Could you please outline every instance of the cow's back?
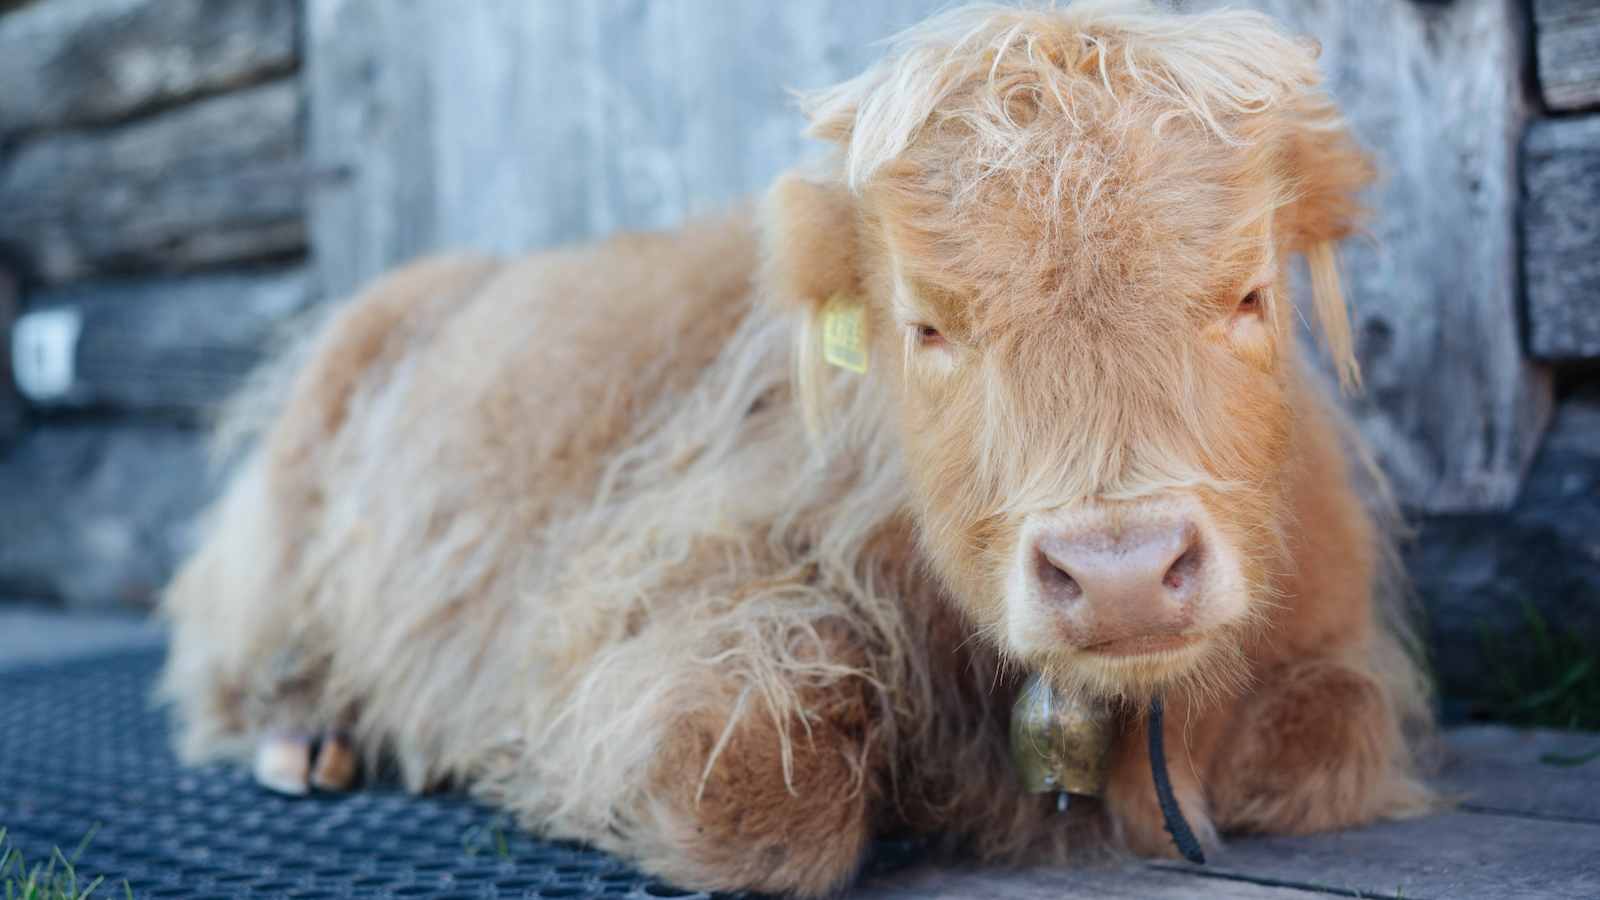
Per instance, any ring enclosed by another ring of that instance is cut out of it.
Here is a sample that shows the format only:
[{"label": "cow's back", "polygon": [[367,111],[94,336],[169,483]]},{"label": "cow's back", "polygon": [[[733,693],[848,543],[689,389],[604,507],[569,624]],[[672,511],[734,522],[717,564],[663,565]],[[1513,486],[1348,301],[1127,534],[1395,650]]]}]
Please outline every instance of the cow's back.
[{"label": "cow's back", "polygon": [[[481,660],[527,658],[526,630],[510,623],[539,616],[540,579],[557,575],[541,537],[553,515],[587,503],[607,462],[649,410],[690,389],[750,311],[756,251],[752,219],[741,213],[664,234],[631,235],[509,262],[453,256],[414,263],[380,279],[329,317],[293,360],[282,399],[212,515],[205,539],[168,591],[166,610],[178,629],[164,689],[188,719],[211,727],[185,730],[184,749],[191,758],[243,754],[248,744],[225,723],[253,732],[252,708],[296,709],[308,721],[337,722],[374,747],[405,734],[404,775],[417,786],[473,764],[459,755],[482,750],[482,729],[498,713],[462,698],[486,696]],[[282,693],[310,670],[322,684],[315,697],[285,698]],[[250,647],[282,645],[265,668]]]},{"label": "cow's back", "polygon": [[[597,465],[627,434],[637,417],[664,395],[684,390],[694,382],[749,311],[756,242],[748,216],[738,215],[694,224],[678,232],[620,236],[603,242],[534,255],[504,264],[489,274],[467,269],[460,277],[471,289],[458,297],[445,296],[442,311],[438,289],[418,291],[413,299],[416,319],[397,359],[370,370],[365,387],[371,403],[392,402],[394,416],[378,428],[373,421],[348,422],[371,453],[393,452],[395,442],[435,442],[457,463],[525,499],[588,490]],[[381,293],[356,300],[351,319],[387,299]],[[347,353],[336,334],[326,354],[335,360]],[[538,471],[525,471],[519,462],[538,460]],[[300,411],[290,408],[284,419],[291,424]],[[371,340],[353,333],[352,343]]]}]

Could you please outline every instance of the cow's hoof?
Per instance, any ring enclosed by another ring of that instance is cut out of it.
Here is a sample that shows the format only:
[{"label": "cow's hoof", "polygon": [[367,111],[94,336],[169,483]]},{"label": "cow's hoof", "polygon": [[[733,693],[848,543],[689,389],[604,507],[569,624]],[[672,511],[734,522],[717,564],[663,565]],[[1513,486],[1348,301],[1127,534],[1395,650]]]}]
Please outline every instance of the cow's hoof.
[{"label": "cow's hoof", "polygon": [[310,779],[311,741],[303,737],[279,735],[271,735],[264,738],[256,750],[253,768],[253,775],[257,783],[268,790],[287,795],[303,795],[309,792]]},{"label": "cow's hoof", "polygon": [[298,735],[275,734],[265,737],[257,747],[253,769],[254,778],[262,787],[280,794],[299,796],[309,793],[312,788],[329,792],[345,792],[354,785],[358,772],[357,757],[347,737],[339,733],[327,733],[318,741]]},{"label": "cow's hoof", "polygon": [[348,790],[354,785],[358,768],[357,759],[348,739],[341,734],[329,733],[320,741],[310,776],[310,784],[321,791],[340,792]]}]

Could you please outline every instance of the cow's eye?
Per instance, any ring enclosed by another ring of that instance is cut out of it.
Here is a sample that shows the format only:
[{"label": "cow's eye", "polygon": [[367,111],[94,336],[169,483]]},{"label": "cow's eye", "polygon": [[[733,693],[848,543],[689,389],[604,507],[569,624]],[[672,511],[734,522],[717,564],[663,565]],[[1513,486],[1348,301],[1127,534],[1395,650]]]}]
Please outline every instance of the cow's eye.
[{"label": "cow's eye", "polygon": [[913,331],[920,345],[925,346],[936,346],[941,345],[945,342],[945,338],[938,329],[933,326],[925,324],[917,324],[912,326]]},{"label": "cow's eye", "polygon": [[1254,288],[1240,300],[1235,313],[1242,315],[1261,315],[1264,305],[1263,288]]}]

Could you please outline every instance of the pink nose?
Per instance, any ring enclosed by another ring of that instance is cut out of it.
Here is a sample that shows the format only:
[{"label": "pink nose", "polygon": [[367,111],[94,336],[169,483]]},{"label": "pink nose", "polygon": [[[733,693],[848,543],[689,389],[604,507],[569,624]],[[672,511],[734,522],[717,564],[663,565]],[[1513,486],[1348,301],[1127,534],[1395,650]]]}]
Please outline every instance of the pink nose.
[{"label": "pink nose", "polygon": [[1035,541],[1035,567],[1040,599],[1065,616],[1076,643],[1081,647],[1115,649],[1120,643],[1175,637],[1193,620],[1194,607],[1200,595],[1206,559],[1196,528],[1188,521],[1172,520],[1115,531],[1101,527],[1041,534]]}]

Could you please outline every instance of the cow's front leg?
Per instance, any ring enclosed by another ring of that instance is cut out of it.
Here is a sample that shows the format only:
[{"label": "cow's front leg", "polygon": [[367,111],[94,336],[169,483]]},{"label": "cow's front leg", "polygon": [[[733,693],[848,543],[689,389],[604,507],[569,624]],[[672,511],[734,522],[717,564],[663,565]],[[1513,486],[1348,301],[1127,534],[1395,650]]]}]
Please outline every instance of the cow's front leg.
[{"label": "cow's front leg", "polygon": [[[1114,838],[1126,849],[1143,856],[1175,858],[1179,856],[1157,799],[1149,751],[1148,718],[1142,714],[1131,716],[1114,748],[1105,801]],[[1215,715],[1207,716],[1183,696],[1166,697],[1163,735],[1168,773],[1179,808],[1202,846],[1208,851],[1217,845],[1217,836],[1203,779],[1204,762],[1216,740]]]},{"label": "cow's front leg", "polygon": [[1427,810],[1430,795],[1410,771],[1396,715],[1383,685],[1375,675],[1337,660],[1307,660],[1262,674],[1256,691],[1242,701],[1206,769],[1214,819],[1223,830],[1280,833],[1306,833],[1355,825],[1381,818],[1417,814]]},{"label": "cow's front leg", "polygon": [[655,824],[648,834],[637,834],[635,848],[644,867],[686,886],[714,889],[748,889],[816,896],[834,892],[856,874],[870,837],[878,790],[866,708],[859,689],[843,683],[812,695],[808,709],[784,729],[761,710],[730,719],[712,711],[686,717],[670,730],[658,756],[649,787]]},{"label": "cow's front leg", "polygon": [[[638,696],[626,719],[661,722],[642,737],[613,733],[610,718],[576,717],[611,740],[644,741],[643,767],[616,773],[630,780],[616,794],[604,832],[587,831],[589,821],[570,830],[631,857],[642,869],[683,887],[707,890],[748,890],[804,896],[829,895],[854,877],[871,839],[882,795],[880,772],[885,763],[876,721],[883,708],[867,675],[865,641],[838,620],[820,618],[784,633],[750,615],[715,624],[702,635],[677,627],[628,647],[593,676],[624,681],[607,689]],[[743,660],[785,660],[785,666],[745,666]],[[583,791],[582,787],[559,782],[557,791]],[[594,742],[594,736],[573,735],[582,743]],[[685,636],[691,641],[672,649]]]}]

